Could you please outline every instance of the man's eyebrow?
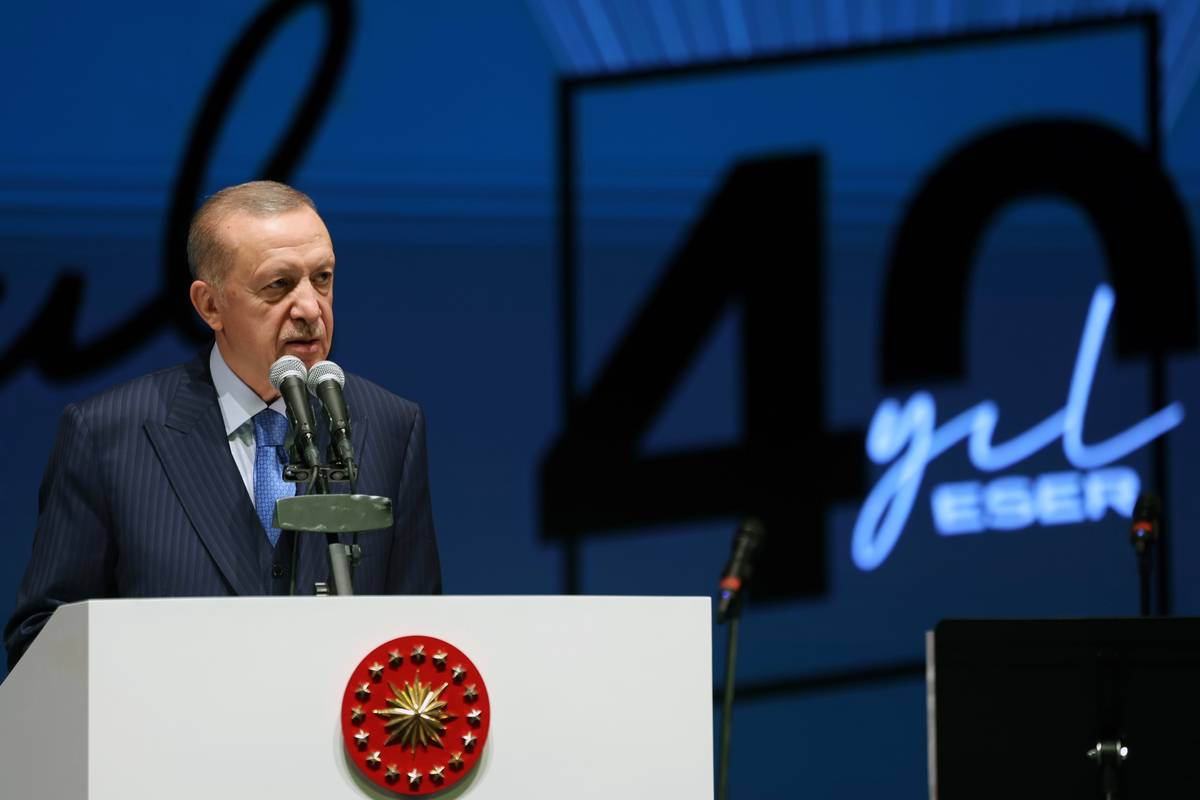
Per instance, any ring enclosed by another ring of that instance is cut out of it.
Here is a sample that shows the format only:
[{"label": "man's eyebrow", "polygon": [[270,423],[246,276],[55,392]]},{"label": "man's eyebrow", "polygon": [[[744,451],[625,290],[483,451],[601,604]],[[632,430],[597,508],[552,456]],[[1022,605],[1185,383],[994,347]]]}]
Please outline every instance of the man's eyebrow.
[{"label": "man's eyebrow", "polygon": [[257,271],[265,274],[275,272],[295,272],[305,270],[304,266],[292,260],[284,258],[274,258],[266,261],[261,264]]}]

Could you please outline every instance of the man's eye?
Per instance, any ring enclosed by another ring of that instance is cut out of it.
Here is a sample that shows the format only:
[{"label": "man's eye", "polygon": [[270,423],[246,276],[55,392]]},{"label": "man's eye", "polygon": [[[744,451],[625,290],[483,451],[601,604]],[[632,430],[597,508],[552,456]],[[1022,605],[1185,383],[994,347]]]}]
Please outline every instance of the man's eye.
[{"label": "man's eye", "polygon": [[284,278],[280,278],[270,283],[267,288],[270,289],[286,289],[289,285],[289,281]]},{"label": "man's eye", "polygon": [[314,282],[320,285],[326,285],[332,281],[332,272],[328,271],[315,275]]}]

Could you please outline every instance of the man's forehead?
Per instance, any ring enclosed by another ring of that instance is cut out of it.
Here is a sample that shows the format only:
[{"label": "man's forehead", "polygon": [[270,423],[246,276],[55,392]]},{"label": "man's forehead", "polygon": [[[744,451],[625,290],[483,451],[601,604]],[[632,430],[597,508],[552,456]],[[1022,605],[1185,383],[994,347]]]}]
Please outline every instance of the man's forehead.
[{"label": "man's forehead", "polygon": [[236,256],[247,256],[259,260],[277,251],[283,256],[294,250],[304,250],[307,254],[314,250],[325,251],[316,254],[332,263],[332,242],[324,223],[316,213],[307,206],[278,214],[258,215],[243,211],[232,212],[218,223],[218,229],[224,246]]}]

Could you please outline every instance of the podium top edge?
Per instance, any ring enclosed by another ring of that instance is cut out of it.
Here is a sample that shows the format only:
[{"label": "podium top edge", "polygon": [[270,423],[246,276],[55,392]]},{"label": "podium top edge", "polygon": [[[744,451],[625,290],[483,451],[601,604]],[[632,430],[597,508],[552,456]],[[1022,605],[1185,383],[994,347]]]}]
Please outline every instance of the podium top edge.
[{"label": "podium top edge", "polygon": [[232,603],[357,602],[439,602],[452,603],[477,602],[526,604],[530,603],[679,604],[711,604],[714,600],[711,596],[671,595],[565,595],[543,594],[519,595],[463,595],[357,595],[344,597],[288,596],[271,596],[261,595],[239,596],[108,598],[97,598],[66,604],[61,607],[97,607],[115,605],[158,603],[183,604]]}]

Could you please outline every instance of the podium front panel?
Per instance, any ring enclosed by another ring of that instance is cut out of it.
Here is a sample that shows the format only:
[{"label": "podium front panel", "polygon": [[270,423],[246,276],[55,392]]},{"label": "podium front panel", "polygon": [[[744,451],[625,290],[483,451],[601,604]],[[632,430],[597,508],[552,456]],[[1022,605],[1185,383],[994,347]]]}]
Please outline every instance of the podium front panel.
[{"label": "podium front panel", "polygon": [[[272,796],[331,799],[387,796],[364,782],[345,758],[340,717],[342,695],[354,669],[368,652],[392,638],[420,634],[446,640],[462,650],[480,670],[492,703],[488,742],[472,775],[438,797],[491,798],[711,798],[712,790],[711,612],[709,598],[567,597],[459,597],[242,598],[91,601],[87,605],[87,797],[116,800]],[[19,693],[36,672],[61,611],[0,689],[0,693]],[[59,725],[75,724],[80,718],[56,717]]]}]

